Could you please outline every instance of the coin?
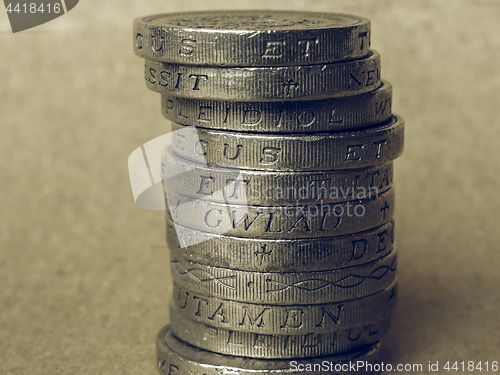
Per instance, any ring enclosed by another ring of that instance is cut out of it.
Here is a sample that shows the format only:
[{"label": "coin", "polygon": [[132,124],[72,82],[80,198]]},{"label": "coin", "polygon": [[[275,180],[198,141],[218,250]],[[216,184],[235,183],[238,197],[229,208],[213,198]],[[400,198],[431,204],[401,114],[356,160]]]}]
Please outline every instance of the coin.
[{"label": "coin", "polygon": [[321,271],[331,269],[356,266],[378,259],[390,253],[394,247],[394,224],[391,219],[388,223],[367,231],[340,236],[299,239],[277,239],[243,238],[231,236],[211,234],[176,225],[167,222],[167,241],[172,257],[183,258],[200,264],[211,265],[238,270],[264,272],[298,272]]},{"label": "coin", "polygon": [[389,162],[400,156],[403,150],[404,138],[404,123],[400,117],[394,115],[389,121],[378,126],[363,130],[333,133],[299,134],[280,135],[268,134],[241,133],[192,127],[173,124],[174,136],[173,150],[174,154],[191,161],[216,166],[242,169],[288,171],[337,170],[362,168]]},{"label": "coin", "polygon": [[146,86],[153,91],[186,98],[237,101],[272,101],[295,100],[317,100],[335,97],[341,97],[360,94],[375,90],[381,85],[380,74],[380,55],[375,51],[371,51],[366,58],[344,62],[286,67],[257,67],[253,68],[237,67],[230,68],[216,67],[205,67],[174,64],[146,60],[144,69]]},{"label": "coin", "polygon": [[390,318],[386,317],[381,321],[332,333],[311,333],[303,335],[274,335],[242,332],[212,327],[189,319],[182,314],[174,313],[170,315],[172,333],[181,340],[196,347],[217,353],[228,355],[270,359],[287,358],[307,358],[339,354],[360,349],[378,342],[390,327]]},{"label": "coin", "polygon": [[171,305],[171,315],[175,313],[180,314],[192,320],[217,328],[242,332],[277,335],[323,333],[332,333],[378,321],[390,315],[396,304],[397,296],[397,283],[395,282],[383,290],[361,298],[348,300],[335,303],[300,305],[280,305],[258,304],[247,302],[241,302],[211,297],[179,287],[174,284],[173,299]]},{"label": "coin", "polygon": [[360,58],[368,53],[370,45],[370,23],[368,19],[356,16],[344,14],[284,11],[271,11],[240,10],[236,11],[212,11],[160,14],[134,19],[134,51],[138,56],[154,60],[185,64],[206,65],[245,66],[288,65],[312,64]]},{"label": "coin", "polygon": [[[252,372],[289,373],[376,374],[366,368],[306,368],[307,364],[324,364],[323,357],[337,364],[351,358],[377,360],[377,343],[388,329],[397,297],[397,262],[393,219],[394,208],[393,161],[403,152],[404,124],[400,117],[392,114],[392,85],[381,80],[380,54],[370,49],[370,21],[364,18],[342,14],[266,11],[215,11],[163,14],[139,18],[134,21],[134,52],[145,59],[144,76],[146,87],[161,94],[162,116],[173,121],[173,132],[148,144],[152,150],[144,148],[143,179],[148,177],[164,190],[167,206],[167,242],[170,249],[170,274],[174,284],[174,297],[170,302],[171,327],[162,329],[157,340],[158,367],[161,373],[204,375],[242,375]],[[160,157],[159,146],[165,139],[171,142]],[[292,362],[304,365],[302,369],[292,367]],[[353,357],[339,354],[357,351]]]},{"label": "coin", "polygon": [[326,237],[360,232],[380,226],[391,220],[394,208],[394,189],[390,189],[378,196],[333,204],[322,204],[275,206],[251,206],[216,203],[201,199],[185,197],[172,192],[166,192],[169,209],[167,215],[174,223],[193,229],[215,234],[222,234],[241,237],[280,239],[287,239]]},{"label": "coin", "polygon": [[310,204],[333,203],[365,198],[381,194],[391,188],[393,180],[393,163],[378,164],[367,168],[319,172],[299,171],[295,172],[265,171],[233,169],[204,165],[196,162],[186,160],[170,152],[165,154],[162,163],[163,180],[165,189],[188,197],[199,198],[221,203],[243,204],[255,206],[275,206],[293,204]]},{"label": "coin", "polygon": [[167,119],[180,124],[212,129],[242,131],[284,133],[290,133],[297,132],[302,133],[332,131],[341,131],[360,128],[388,121],[391,115],[392,93],[392,85],[387,81],[382,81],[383,85],[371,92],[354,96],[314,101],[260,102],[239,102],[181,98],[164,94],[161,99],[162,111],[163,116]]},{"label": "coin", "polygon": [[171,259],[171,266],[172,279],[178,286],[207,296],[243,302],[284,305],[315,303],[328,303],[358,298],[372,294],[388,287],[396,280],[397,259],[395,250],[392,253],[380,259],[361,265],[339,269],[313,272],[260,272],[240,271],[214,266],[199,264],[182,259]]},{"label": "coin", "polygon": [[[309,374],[314,375],[328,374],[343,375],[378,375],[379,371],[373,372],[374,365],[379,364],[379,357],[380,343],[374,344],[352,352],[339,355],[307,359],[294,359],[293,361],[280,359],[268,360],[222,355],[203,350],[184,343],[173,335],[169,326],[166,326],[160,330],[156,340],[157,360],[158,368],[161,374],[171,375],[180,374],[207,375],[254,375],[258,374],[277,375],[297,374],[302,373],[307,369]],[[349,369],[354,362],[364,365],[359,368]]]}]

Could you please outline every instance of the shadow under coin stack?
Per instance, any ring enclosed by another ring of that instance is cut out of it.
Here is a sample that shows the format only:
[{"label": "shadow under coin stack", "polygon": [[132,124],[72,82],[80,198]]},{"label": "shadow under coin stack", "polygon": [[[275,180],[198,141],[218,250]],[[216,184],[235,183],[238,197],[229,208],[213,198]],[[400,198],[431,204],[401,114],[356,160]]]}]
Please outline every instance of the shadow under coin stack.
[{"label": "shadow under coin stack", "polygon": [[148,88],[162,94],[162,115],[173,122],[173,144],[165,151],[163,163],[171,178],[164,180],[169,210],[167,214],[167,240],[171,254],[171,268],[174,285],[170,325],[162,329],[157,339],[158,367],[162,374],[206,374],[295,373],[303,369],[340,374],[377,374],[377,366],[353,368],[339,365],[359,361],[376,365],[381,338],[388,329],[391,314],[396,302],[396,256],[392,219],[394,208],[393,161],[403,152],[403,119],[391,113],[392,86],[380,78],[380,55],[370,48],[370,20],[352,15],[279,11],[228,11],[161,14],[134,20],[134,52],[145,59],[145,77]]}]

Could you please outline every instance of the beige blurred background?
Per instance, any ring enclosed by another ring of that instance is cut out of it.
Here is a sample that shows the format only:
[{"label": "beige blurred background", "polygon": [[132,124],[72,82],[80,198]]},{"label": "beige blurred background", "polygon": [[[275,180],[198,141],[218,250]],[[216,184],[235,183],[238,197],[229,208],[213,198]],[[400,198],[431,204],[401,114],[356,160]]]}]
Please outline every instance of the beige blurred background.
[{"label": "beige blurred background", "polygon": [[82,1],[74,10],[51,23],[13,35],[5,11],[0,9],[0,128],[0,206],[0,374],[156,374],[154,341],[157,331],[168,321],[167,302],[170,297],[167,251],[164,244],[164,214],[139,210],[134,204],[128,180],[127,159],[132,150],[166,131],[167,123],[161,118],[159,97],[144,86],[141,60],[133,55],[131,25],[134,17],[153,13],[186,10],[250,8],[350,12],[372,19],[372,47],[382,54],[382,76],[394,83],[394,110],[407,120],[405,155],[397,161],[397,237],[400,255],[400,303],[384,347],[391,363],[419,363],[455,361],[500,361],[500,120],[500,56],[500,1],[321,0],[317,1],[286,0],[233,2],[227,0],[139,1],[126,0]]}]

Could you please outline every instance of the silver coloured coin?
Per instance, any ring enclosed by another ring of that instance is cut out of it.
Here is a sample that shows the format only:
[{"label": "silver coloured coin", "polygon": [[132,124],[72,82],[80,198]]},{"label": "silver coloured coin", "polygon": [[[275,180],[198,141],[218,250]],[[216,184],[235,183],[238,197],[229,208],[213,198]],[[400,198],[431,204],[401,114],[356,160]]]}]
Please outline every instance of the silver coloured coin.
[{"label": "silver coloured coin", "polygon": [[368,19],[356,16],[343,14],[284,11],[273,11],[240,10],[236,11],[209,11],[161,14],[138,18],[134,22],[134,51],[138,56],[153,60],[184,64],[207,65],[238,66],[294,65],[322,63],[360,58],[368,53],[370,45],[370,23]]},{"label": "silver coloured coin", "polygon": [[360,232],[381,226],[391,220],[394,209],[394,187],[378,196],[357,200],[332,204],[273,206],[251,206],[216,203],[201,199],[185,197],[172,192],[166,191],[169,210],[166,215],[175,224],[208,233],[242,237],[276,239],[287,239],[310,238],[337,236]]},{"label": "silver coloured coin", "polygon": [[237,270],[263,272],[299,272],[322,271],[338,268],[350,267],[376,260],[389,254],[394,249],[394,224],[392,220],[382,226],[363,232],[349,234],[342,236],[310,238],[304,239],[273,239],[245,238],[222,235],[216,235],[184,227],[167,222],[167,241],[172,257],[183,258],[199,264],[212,265]]},{"label": "silver coloured coin", "polygon": [[373,365],[367,372],[365,368],[350,369],[350,364],[360,362],[374,365],[380,363],[380,347],[379,343],[345,354],[307,359],[294,359],[293,361],[280,359],[269,360],[222,355],[196,348],[181,341],[173,335],[169,326],[165,326],[160,331],[156,339],[157,363],[160,374],[168,375],[181,374],[204,375],[256,375],[260,374],[275,375],[302,374],[307,367],[309,375],[333,374],[338,375],[378,375],[380,372],[373,372]]},{"label": "silver coloured coin", "polygon": [[393,282],[388,288],[365,297],[332,303],[320,304],[280,305],[259,304],[229,300],[206,296],[174,285],[173,299],[171,305],[171,314],[180,314],[192,320],[217,328],[252,333],[278,335],[303,335],[315,333],[331,333],[376,322],[390,315],[396,306],[397,296],[397,282]]},{"label": "silver coloured coin", "polygon": [[383,80],[381,86],[375,90],[367,93],[354,96],[313,101],[261,102],[235,102],[215,100],[189,99],[172,96],[162,95],[161,103],[163,116],[167,119],[180,124],[213,129],[239,131],[245,132],[304,133],[352,130],[384,122],[391,118],[392,86],[388,81]]},{"label": "silver coloured coin", "polygon": [[166,190],[189,197],[209,200],[213,202],[250,205],[255,206],[280,206],[294,204],[317,204],[334,203],[367,198],[381,194],[390,189],[393,182],[393,163],[378,164],[373,166],[364,168],[333,171],[299,171],[293,172],[252,170],[217,167],[186,160],[168,151],[162,159],[163,181]]},{"label": "silver coloured coin", "polygon": [[243,169],[258,170],[291,171],[322,171],[363,168],[390,162],[402,154],[404,143],[404,122],[399,116],[393,116],[389,121],[378,126],[363,130],[333,133],[300,134],[286,135],[243,133],[182,126],[173,124],[174,136],[173,153],[187,160],[214,166]]},{"label": "silver coloured coin", "polygon": [[199,348],[221,354],[257,358],[275,359],[282,358],[308,358],[335,355],[357,350],[376,343],[380,340],[390,327],[390,316],[378,322],[337,332],[320,334],[314,333],[303,335],[275,335],[248,333],[217,328],[193,321],[180,314],[174,313],[171,317],[171,327],[173,335],[185,342]]},{"label": "silver coloured coin", "polygon": [[397,260],[396,251],[380,259],[361,265],[346,268],[313,272],[260,272],[240,271],[213,266],[203,265],[180,259],[171,259],[171,272],[173,280],[177,286],[206,296],[229,300],[259,304],[289,305],[330,303],[363,297],[380,291],[390,286],[396,279]]},{"label": "silver coloured coin", "polygon": [[144,69],[146,86],[153,91],[179,97],[198,99],[237,101],[249,102],[254,101],[318,100],[336,97],[342,97],[360,94],[375,90],[381,86],[380,69],[380,55],[375,51],[371,51],[366,58],[344,62],[310,65],[301,65],[289,67],[256,67],[252,68],[236,67],[229,68],[192,66],[157,62],[146,59]]}]

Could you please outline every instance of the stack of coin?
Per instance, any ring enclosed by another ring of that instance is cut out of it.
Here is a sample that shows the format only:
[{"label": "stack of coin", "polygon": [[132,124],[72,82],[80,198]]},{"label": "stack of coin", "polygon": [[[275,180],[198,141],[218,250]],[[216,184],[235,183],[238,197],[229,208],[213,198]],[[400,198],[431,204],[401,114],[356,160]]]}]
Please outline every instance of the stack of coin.
[{"label": "stack of coin", "polygon": [[[396,302],[396,259],[393,216],[394,207],[393,160],[402,153],[404,127],[402,119],[391,112],[392,86],[380,78],[380,55],[370,48],[370,21],[365,18],[342,14],[277,11],[232,11],[160,14],[134,20],[134,46],[136,54],[145,59],[145,78],[148,88],[162,94],[162,115],[173,122],[173,142],[164,151],[163,162],[167,203],[167,240],[171,253],[171,268],[174,285],[170,325],[162,329],[157,339],[158,366],[162,374],[187,371],[197,374],[244,373],[294,373],[306,368],[340,374],[377,373],[377,368],[341,367],[348,362],[377,363],[380,340],[389,327],[390,316]],[[331,368],[318,367],[328,362]]]}]

